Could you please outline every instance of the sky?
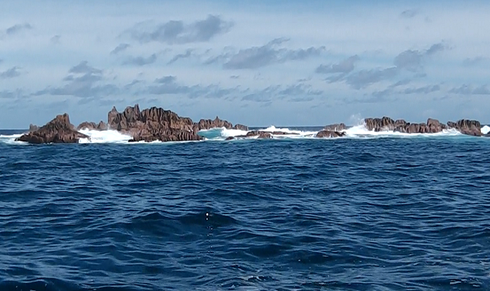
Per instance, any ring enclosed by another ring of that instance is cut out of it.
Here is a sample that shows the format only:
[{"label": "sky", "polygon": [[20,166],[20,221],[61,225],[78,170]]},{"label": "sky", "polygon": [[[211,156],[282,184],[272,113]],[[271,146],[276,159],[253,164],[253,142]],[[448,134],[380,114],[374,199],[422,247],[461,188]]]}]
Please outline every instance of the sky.
[{"label": "sky", "polygon": [[100,1],[13,1],[2,1],[0,12],[0,128],[27,128],[30,123],[43,125],[58,114],[68,113],[73,124],[89,121],[107,121],[107,113],[115,106],[119,111],[138,103],[140,108],[161,107],[196,120],[218,116],[231,122],[253,126],[322,125],[341,122],[353,125],[363,118],[388,116],[413,122],[424,122],[430,117],[446,121],[464,118],[490,122],[490,8],[490,1],[329,1],[323,0],[287,1],[227,1],[221,0],[199,1],[116,0]]}]

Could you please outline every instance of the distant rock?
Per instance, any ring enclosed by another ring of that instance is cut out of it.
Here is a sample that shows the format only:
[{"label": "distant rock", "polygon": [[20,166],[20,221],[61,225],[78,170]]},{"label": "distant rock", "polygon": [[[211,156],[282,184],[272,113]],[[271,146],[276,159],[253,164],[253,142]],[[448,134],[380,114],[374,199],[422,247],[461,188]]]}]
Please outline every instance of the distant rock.
[{"label": "distant rock", "polygon": [[258,136],[259,139],[270,139],[272,138],[272,134],[268,132],[260,132]]},{"label": "distant rock", "polygon": [[382,118],[367,118],[364,120],[366,128],[371,131],[377,131],[375,132],[382,131],[393,131],[395,128],[395,121],[392,119],[388,117],[384,117]]},{"label": "distant rock", "polygon": [[450,128],[455,129],[466,135],[481,136],[481,125],[479,121],[473,120],[460,120],[457,122],[448,121],[447,125],[441,123],[435,119],[429,118],[426,123],[409,123],[404,120],[399,120],[395,121],[387,116],[382,118],[365,118],[365,125],[368,130],[379,132],[380,131],[393,131],[407,133],[437,133]]},{"label": "distant rock", "polygon": [[193,130],[194,124],[190,118],[182,117],[171,111],[154,107],[140,111],[139,106],[135,105],[134,107],[128,107],[120,114],[115,107],[108,113],[108,127],[132,136],[131,142],[140,141],[144,141],[148,142],[155,141],[180,141],[201,140],[202,138]]},{"label": "distant rock", "polygon": [[234,126],[233,125],[233,124],[225,120],[221,120],[217,115],[214,120],[208,119],[202,119],[194,124],[193,130],[196,132],[203,130],[214,128],[236,129],[248,131],[248,127],[244,125],[238,124]]},{"label": "distant rock", "polygon": [[248,131],[249,129],[249,127],[245,125],[239,124],[235,124],[234,129],[245,131]]},{"label": "distant rock", "polygon": [[345,134],[347,133],[343,132],[328,130],[321,130],[323,131],[319,131],[316,135],[316,137],[321,138],[333,138],[345,136]]},{"label": "distant rock", "polygon": [[77,128],[77,130],[87,129],[90,130],[99,130],[99,131],[103,130],[107,130],[107,125],[102,121],[101,121],[97,124],[94,122],[82,122]]},{"label": "distant rock", "polygon": [[427,124],[428,130],[430,133],[436,133],[441,132],[446,129],[447,129],[447,126],[443,124],[440,123],[439,120],[438,120],[430,118],[427,120]]},{"label": "distant rock", "polygon": [[38,130],[40,128],[36,125],[32,124],[30,124],[29,128],[29,132],[33,132]]},{"label": "distant rock", "polygon": [[481,125],[479,121],[475,120],[470,120],[462,119],[457,122],[451,122],[450,120],[447,124],[449,128],[453,128],[459,131],[464,134],[474,136],[481,136],[483,135],[481,131]]},{"label": "distant rock", "polygon": [[23,135],[15,140],[36,144],[53,143],[78,143],[80,138],[89,138],[88,136],[76,131],[74,127],[70,122],[68,114],[64,113],[66,114],[56,116],[53,120],[49,122],[45,125],[38,129]]}]

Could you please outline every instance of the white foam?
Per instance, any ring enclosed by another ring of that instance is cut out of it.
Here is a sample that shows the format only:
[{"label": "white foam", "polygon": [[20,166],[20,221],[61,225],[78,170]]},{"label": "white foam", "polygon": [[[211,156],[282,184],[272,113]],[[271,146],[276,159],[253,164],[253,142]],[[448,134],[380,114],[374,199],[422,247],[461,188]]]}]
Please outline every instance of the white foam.
[{"label": "white foam", "polygon": [[272,134],[273,138],[310,138],[315,137],[318,132],[319,131],[308,131],[294,130],[287,128],[278,128],[273,125],[270,126],[264,129],[258,129],[261,131],[273,133],[274,132],[282,132],[287,134],[283,135],[285,134],[275,134],[277,135]]},{"label": "white foam", "polygon": [[346,130],[346,134],[345,137],[356,138],[370,138],[393,137],[423,137],[446,136],[452,136],[463,135],[455,129],[448,129],[441,132],[435,133],[407,133],[392,131],[381,131],[377,132],[373,130],[373,131],[368,130],[363,123],[363,125],[354,126]]},{"label": "white foam", "polygon": [[485,125],[485,127],[484,125],[481,129],[482,134],[488,134],[490,131],[490,126]]},{"label": "white foam", "polygon": [[27,143],[19,141],[15,141],[15,139],[23,135],[21,134],[14,134],[10,135],[0,135],[0,142],[8,144],[24,145],[27,144]]},{"label": "white foam", "polygon": [[226,138],[227,137],[234,137],[242,135],[246,135],[248,131],[245,130],[231,129],[222,128],[221,131],[221,136]]},{"label": "white foam", "polygon": [[127,143],[132,137],[128,135],[125,135],[117,131],[113,130],[107,130],[101,131],[84,129],[79,131],[91,138],[83,138],[78,141],[81,143]]}]

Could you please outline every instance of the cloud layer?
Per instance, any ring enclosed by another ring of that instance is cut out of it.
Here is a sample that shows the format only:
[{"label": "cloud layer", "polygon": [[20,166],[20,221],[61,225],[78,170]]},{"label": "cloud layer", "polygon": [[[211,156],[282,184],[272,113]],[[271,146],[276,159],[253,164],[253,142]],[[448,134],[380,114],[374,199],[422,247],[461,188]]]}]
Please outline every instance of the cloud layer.
[{"label": "cloud layer", "polygon": [[489,24],[490,3],[484,2],[460,4],[443,2],[385,3],[381,5],[371,5],[361,2],[326,5],[316,2],[303,3],[289,2],[280,4],[253,0],[238,4],[219,1],[203,2],[188,0],[176,3],[157,1],[135,3],[122,1],[116,6],[96,2],[91,8],[65,2],[62,15],[40,3],[31,3],[27,10],[21,2],[12,2],[8,14],[4,13],[0,25],[0,127],[25,127],[25,119],[36,117],[32,122],[44,123],[61,110],[72,114],[72,121],[103,119],[112,105],[122,107],[139,102],[143,106],[161,106],[194,118],[219,116],[250,125],[286,124],[311,125],[333,122],[348,122],[351,115],[373,116],[388,115],[408,119],[422,118],[422,112],[433,112],[439,119],[476,118],[488,121],[489,102],[485,101],[490,93],[487,68],[490,63],[490,36],[481,29]]}]

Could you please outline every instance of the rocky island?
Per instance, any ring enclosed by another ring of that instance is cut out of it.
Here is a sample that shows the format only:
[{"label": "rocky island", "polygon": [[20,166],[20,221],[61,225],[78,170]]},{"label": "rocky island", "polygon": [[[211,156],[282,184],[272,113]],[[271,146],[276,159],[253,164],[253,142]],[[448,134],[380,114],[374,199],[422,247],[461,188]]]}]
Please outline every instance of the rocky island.
[{"label": "rocky island", "polygon": [[[142,141],[146,142],[159,141],[191,141],[204,140],[198,133],[200,131],[215,128],[235,129],[245,131],[245,134],[227,138],[226,140],[248,138],[255,138],[268,139],[277,136],[297,135],[297,133],[279,131],[255,130],[250,130],[247,126],[239,124],[234,125],[226,120],[222,120],[217,117],[213,119],[202,119],[196,122],[187,117],[182,117],[172,111],[154,107],[142,110],[142,112],[137,104],[133,107],[129,106],[122,112],[118,112],[114,106],[108,114],[107,124],[102,121],[98,123],[92,122],[83,122],[76,127],[70,123],[68,114],[59,115],[42,127],[38,127],[31,124],[28,132],[16,140],[34,144],[53,143],[77,143],[82,139],[91,139],[79,131],[84,129],[95,130],[115,130],[132,138],[128,142]],[[480,121],[463,119],[456,122],[449,121],[444,125],[437,120],[429,118],[426,123],[411,123],[404,120],[394,120],[388,117],[381,118],[366,118],[363,123],[367,130],[376,132],[389,131],[407,133],[411,134],[418,133],[436,133],[453,128],[463,134],[474,136],[483,136]],[[314,136],[318,138],[335,138],[345,136],[349,127],[341,123],[326,126]]]}]

